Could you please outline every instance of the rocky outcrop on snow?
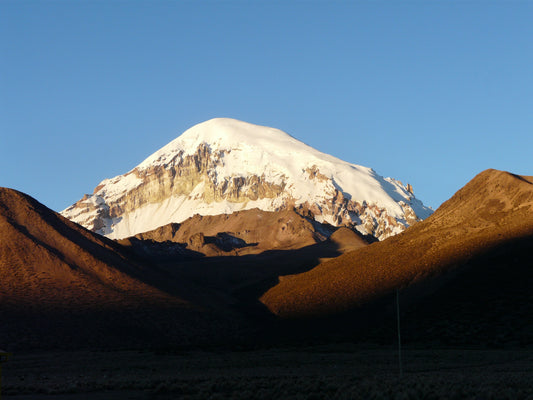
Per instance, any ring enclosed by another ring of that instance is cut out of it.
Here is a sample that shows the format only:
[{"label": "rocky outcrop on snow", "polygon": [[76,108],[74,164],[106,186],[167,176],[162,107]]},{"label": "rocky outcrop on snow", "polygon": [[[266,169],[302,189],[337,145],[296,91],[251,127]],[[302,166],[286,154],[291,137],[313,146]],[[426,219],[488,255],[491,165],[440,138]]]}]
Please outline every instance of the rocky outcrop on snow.
[{"label": "rocky outcrop on snow", "polygon": [[313,149],[280,130],[255,125],[231,119],[219,118],[196,125],[127,173],[104,181],[96,187],[92,195],[88,195],[62,212],[64,216],[94,231],[112,238],[124,238],[148,231],[170,223],[178,223],[195,215],[216,215],[257,208],[266,211],[293,209],[305,216],[336,226],[347,226],[382,240],[429,216],[432,211],[415,198],[411,185],[406,186],[394,179],[381,177],[372,169],[348,163]]}]

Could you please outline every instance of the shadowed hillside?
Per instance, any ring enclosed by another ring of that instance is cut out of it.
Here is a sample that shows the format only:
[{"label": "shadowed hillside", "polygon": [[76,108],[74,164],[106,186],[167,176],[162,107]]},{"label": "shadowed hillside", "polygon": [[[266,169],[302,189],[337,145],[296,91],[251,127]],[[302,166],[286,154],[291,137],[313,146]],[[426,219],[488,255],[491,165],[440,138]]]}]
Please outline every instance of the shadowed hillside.
[{"label": "shadowed hillside", "polygon": [[4,306],[45,305],[52,307],[60,307],[68,304],[86,307],[111,305],[115,303],[123,305],[135,305],[147,298],[155,302],[171,301],[168,295],[141,282],[140,278],[146,275],[146,271],[139,265],[128,260],[121,248],[112,241],[88,231],[55,213],[28,196],[16,191],[2,188],[0,192],[0,233],[2,237],[0,244],[0,271],[2,302]]},{"label": "shadowed hillside", "polygon": [[[124,241],[125,247],[70,222],[23,193],[0,188],[0,321],[0,339],[8,349],[171,346],[211,345],[300,343],[306,337],[322,340],[337,336],[389,342],[393,331],[392,294],[400,287],[405,340],[413,342],[441,341],[446,344],[500,343],[531,344],[533,336],[531,317],[533,270],[530,254],[533,243],[533,179],[490,169],[478,175],[427,219],[395,237],[369,245],[359,235],[346,228],[339,228],[324,241],[323,229],[290,210],[277,214],[251,210],[226,216],[196,217],[181,225],[171,225]],[[213,258],[193,249],[212,249]]]},{"label": "shadowed hillside", "polygon": [[[148,340],[152,343],[174,339],[185,342],[200,331],[209,331],[203,316],[203,311],[177,296],[185,287],[178,282],[169,282],[167,276],[153,268],[148,268],[134,261],[122,247],[67,220],[30,197],[17,191],[1,188],[0,193],[0,315],[0,335],[3,344],[11,349],[41,347],[130,346]],[[216,318],[205,316],[216,325]]]},{"label": "shadowed hillside", "polygon": [[[462,268],[469,264],[483,265],[483,257],[491,257],[499,251],[504,257],[514,257],[515,241],[522,240],[530,243],[533,232],[533,178],[514,175],[504,171],[486,170],[478,175],[444,204],[430,217],[396,236],[349,253],[324,263],[305,273],[285,278],[261,297],[261,301],[275,314],[284,318],[299,318],[332,315],[356,309],[362,305],[390,293],[396,288],[405,288],[424,281],[425,290],[433,293],[446,279],[459,279],[445,272],[450,271],[463,272]],[[500,273],[506,274],[505,269],[500,268],[499,273],[489,278],[489,273],[479,270],[478,286],[470,277],[471,289],[462,287],[461,301],[468,301],[481,292],[480,286],[487,285],[487,279],[497,290]],[[514,284],[520,286],[524,281],[532,283],[533,267],[521,249],[522,256],[516,256],[522,265],[506,265],[510,268],[509,275],[516,276],[512,268],[520,268],[524,275]],[[500,288],[513,293],[514,287]],[[427,280],[433,277],[440,277],[438,280]],[[501,262],[490,264],[501,266]]]},{"label": "shadowed hillside", "polygon": [[[315,236],[320,235],[309,221],[295,213],[287,211],[278,216],[253,210],[231,216],[203,217],[185,224],[185,235],[206,237],[211,233],[218,237],[217,229],[230,229],[248,239],[263,238],[261,246],[255,248],[262,253],[238,256],[236,251],[229,252],[230,257],[207,257],[183,247],[180,243],[135,239],[125,240],[126,247],[86,229],[64,218],[25,194],[9,189],[0,189],[0,301],[0,335],[3,345],[13,349],[49,348],[126,347],[230,343],[256,329],[242,314],[265,315],[256,302],[259,291],[270,287],[277,275],[303,272],[316,265],[324,258],[336,257],[345,250],[367,245],[360,236],[347,228],[338,229],[327,239],[322,235],[319,241]],[[267,246],[284,243],[285,250],[270,251]],[[270,225],[248,216],[258,212]],[[244,231],[243,222],[250,222],[250,229]],[[169,226],[154,234],[164,235]],[[176,245],[185,251],[174,251]],[[205,236],[200,229],[207,229]]]}]

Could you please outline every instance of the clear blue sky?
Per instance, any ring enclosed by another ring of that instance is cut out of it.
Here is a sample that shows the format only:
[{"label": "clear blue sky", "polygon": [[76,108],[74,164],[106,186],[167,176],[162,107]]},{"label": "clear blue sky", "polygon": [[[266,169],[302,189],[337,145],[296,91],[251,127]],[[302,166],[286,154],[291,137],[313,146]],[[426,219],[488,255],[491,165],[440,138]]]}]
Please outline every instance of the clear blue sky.
[{"label": "clear blue sky", "polygon": [[527,1],[163,1],[43,1],[0,0],[0,185],[24,191],[54,210],[61,210],[91,191],[102,180],[125,172],[194,124],[215,117],[231,117],[284,130],[317,149],[412,184],[418,198],[435,208],[484,168],[496,168],[533,176],[533,2]]}]

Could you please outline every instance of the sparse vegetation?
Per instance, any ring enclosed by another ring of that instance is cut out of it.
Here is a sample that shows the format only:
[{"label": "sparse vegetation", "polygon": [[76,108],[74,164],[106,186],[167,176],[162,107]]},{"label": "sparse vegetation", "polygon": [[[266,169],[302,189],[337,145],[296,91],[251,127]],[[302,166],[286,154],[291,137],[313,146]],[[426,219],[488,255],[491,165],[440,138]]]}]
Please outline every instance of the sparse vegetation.
[{"label": "sparse vegetation", "polygon": [[403,378],[399,378],[396,368],[394,349],[377,348],[370,349],[348,344],[298,348],[281,348],[250,351],[183,352],[178,354],[157,355],[151,352],[98,352],[52,353],[15,356],[5,370],[4,391],[6,399],[46,399],[50,395],[66,395],[68,399],[96,398],[125,399],[186,399],[190,400],[219,399],[325,399],[338,400],[407,399],[411,400],[434,399],[530,399],[533,395],[532,375],[529,367],[533,361],[533,350],[422,350],[410,349],[406,351],[406,372]]},{"label": "sparse vegetation", "polygon": [[[291,250],[265,252],[258,255],[218,257],[144,264],[115,243],[99,237],[62,219],[25,195],[4,190],[5,213],[3,255],[0,271],[2,300],[0,331],[1,346],[16,354],[4,369],[3,391],[7,399],[36,400],[58,395],[66,400],[97,399],[392,399],[533,399],[533,341],[531,277],[532,213],[526,206],[492,220],[482,206],[487,179],[510,184],[516,179],[503,173],[488,172],[480,183],[467,186],[429,219],[401,235],[342,256],[305,273],[325,256],[336,256],[344,240]],[[393,342],[396,331],[391,292],[413,273],[413,284],[402,290],[402,327],[404,378],[400,380]],[[293,321],[274,317],[265,306],[279,305],[279,315],[295,315]],[[366,292],[369,302],[351,303]],[[464,197],[476,200],[465,209]],[[316,309],[325,313],[318,319]]]}]

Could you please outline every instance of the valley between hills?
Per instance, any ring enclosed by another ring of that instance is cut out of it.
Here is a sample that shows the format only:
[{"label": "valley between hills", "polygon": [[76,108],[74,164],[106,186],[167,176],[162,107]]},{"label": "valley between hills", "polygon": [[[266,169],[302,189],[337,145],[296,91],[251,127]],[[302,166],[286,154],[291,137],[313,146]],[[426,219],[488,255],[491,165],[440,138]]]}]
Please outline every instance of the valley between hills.
[{"label": "valley between hills", "polygon": [[[47,398],[76,399],[89,398],[385,398],[392,393],[402,393],[409,398],[532,398],[533,335],[533,178],[496,170],[483,170],[433,213],[413,196],[413,188],[305,147],[286,134],[224,119],[202,124],[153,155],[127,174],[103,182],[94,192],[59,214],[25,194],[8,188],[0,188],[0,348],[14,353],[4,369],[4,397],[23,400]],[[302,152],[297,160],[316,169],[290,168],[270,155],[269,177],[252,174],[237,180],[233,169],[246,147],[260,146],[265,135],[272,135],[280,144]],[[405,380],[398,380],[396,298],[399,295]],[[363,189],[353,188],[342,175],[354,173]],[[170,178],[182,182],[153,195],[158,182],[167,186]],[[241,133],[255,131],[254,142],[239,142]],[[174,214],[175,218],[155,227],[151,217],[158,220]],[[219,200],[204,195],[214,188]],[[183,197],[187,181],[191,191]],[[218,212],[205,210],[210,203]],[[188,155],[183,143],[193,147]],[[331,171],[342,171],[336,180]],[[191,204],[199,206],[186,215]],[[362,193],[375,199],[357,198]],[[234,147],[226,149],[224,139]]]}]

